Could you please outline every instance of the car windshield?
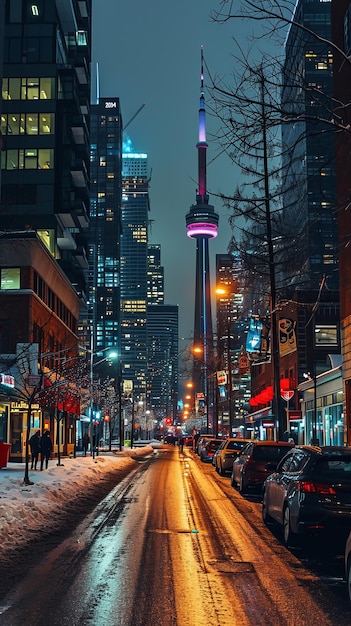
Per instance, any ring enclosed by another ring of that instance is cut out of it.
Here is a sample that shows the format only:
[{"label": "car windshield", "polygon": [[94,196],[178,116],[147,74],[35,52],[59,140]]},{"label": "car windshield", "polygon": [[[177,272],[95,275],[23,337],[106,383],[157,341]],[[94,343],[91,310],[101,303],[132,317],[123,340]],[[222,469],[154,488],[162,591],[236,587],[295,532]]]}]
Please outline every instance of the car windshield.
[{"label": "car windshield", "polygon": [[232,441],[228,442],[227,449],[234,450],[241,450],[246,444],[247,446],[247,442],[242,441],[238,440],[234,440],[236,441]]},{"label": "car windshield", "polygon": [[257,446],[254,450],[254,455],[255,460],[274,461],[279,461],[289,452],[290,448],[289,446]]},{"label": "car windshield", "polygon": [[341,455],[339,456],[330,456],[318,458],[312,469],[311,474],[314,477],[319,480],[334,481],[338,481],[351,483],[351,455]]}]

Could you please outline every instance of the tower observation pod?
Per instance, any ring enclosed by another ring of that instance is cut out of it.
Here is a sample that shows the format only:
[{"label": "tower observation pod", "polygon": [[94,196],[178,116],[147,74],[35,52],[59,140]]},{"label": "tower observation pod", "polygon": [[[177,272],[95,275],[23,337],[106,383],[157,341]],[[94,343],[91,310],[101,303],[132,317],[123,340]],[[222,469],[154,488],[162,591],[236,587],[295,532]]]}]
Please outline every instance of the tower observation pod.
[{"label": "tower observation pod", "polygon": [[215,211],[213,206],[209,204],[206,181],[206,157],[208,145],[206,139],[205,101],[204,94],[203,47],[201,47],[201,82],[199,116],[199,139],[196,146],[198,154],[198,187],[196,195],[196,204],[192,205],[186,216],[187,237],[196,240],[196,274],[195,297],[194,336],[194,345],[197,349],[197,355],[194,354],[193,369],[193,380],[196,392],[203,395],[203,402],[206,403],[207,395],[207,381],[209,360],[213,347],[213,336],[211,306],[211,292],[209,262],[209,240],[217,236],[219,216]]}]

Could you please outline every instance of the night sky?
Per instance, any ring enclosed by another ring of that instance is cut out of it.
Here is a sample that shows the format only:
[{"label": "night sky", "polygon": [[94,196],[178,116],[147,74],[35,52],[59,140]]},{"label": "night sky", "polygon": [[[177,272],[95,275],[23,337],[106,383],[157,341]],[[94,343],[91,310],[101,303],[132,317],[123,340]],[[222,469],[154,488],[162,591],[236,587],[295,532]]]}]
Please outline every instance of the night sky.
[{"label": "night sky", "polygon": [[[230,78],[235,69],[235,48],[233,37],[240,38],[242,45],[246,45],[246,32],[253,27],[233,20],[224,25],[212,22],[210,14],[217,5],[216,0],[139,0],[120,2],[113,0],[93,0],[93,64],[99,63],[100,97],[120,97],[123,122],[125,127],[141,105],[146,104],[125,131],[124,139],[130,138],[136,152],[147,152],[151,177],[150,194],[152,223],[149,238],[150,242],[161,244],[161,261],[165,268],[165,304],[179,304],[180,337],[186,338],[179,343],[180,351],[188,343],[193,331],[195,274],[195,242],[186,237],[185,215],[196,200],[197,168],[198,113],[200,90],[200,51],[203,44],[205,61],[212,75]],[[226,253],[231,231],[228,222],[228,212],[212,194],[220,192],[229,193],[234,190],[241,174],[235,170],[228,157],[222,156],[214,138],[219,123],[207,108],[207,184],[210,200],[220,217],[218,238],[210,241],[211,280],[214,287],[215,253]]]}]

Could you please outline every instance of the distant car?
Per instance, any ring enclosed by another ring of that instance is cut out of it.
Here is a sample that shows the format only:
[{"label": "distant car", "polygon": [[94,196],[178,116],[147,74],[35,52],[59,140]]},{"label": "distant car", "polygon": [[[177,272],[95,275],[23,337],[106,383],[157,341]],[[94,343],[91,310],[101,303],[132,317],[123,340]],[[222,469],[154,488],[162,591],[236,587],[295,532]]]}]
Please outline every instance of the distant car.
[{"label": "distant car", "polygon": [[215,438],[214,435],[210,434],[204,434],[199,437],[196,443],[195,450],[195,451],[200,457],[202,446],[206,444],[207,442],[208,441]]},{"label": "distant car", "polygon": [[199,455],[202,462],[211,462],[214,454],[223,441],[220,439],[213,438],[206,441],[202,446],[200,451],[200,455]]},{"label": "distant car", "polygon": [[350,532],[347,539],[345,547],[345,574],[347,586],[347,592],[349,601],[351,604],[351,532]]},{"label": "distant car", "polygon": [[346,538],[351,528],[351,447],[337,447],[297,446],[281,461],[276,469],[267,479],[264,484],[263,493],[262,515],[264,522],[273,521],[277,522],[282,526],[284,543],[288,545],[298,542],[299,538],[313,534],[326,536],[329,532],[330,537],[339,541]]},{"label": "distant car", "polygon": [[250,440],[246,439],[236,438],[227,438],[218,449],[214,457],[213,463],[217,472],[221,475],[225,474],[232,471],[233,461]]},{"label": "distant car", "polygon": [[294,445],[293,443],[272,441],[252,441],[245,446],[237,456],[233,463],[231,478],[231,486],[239,488],[240,493],[245,494],[250,489],[254,489],[258,490],[262,489],[263,484],[266,479],[275,469],[280,461],[290,450]]}]

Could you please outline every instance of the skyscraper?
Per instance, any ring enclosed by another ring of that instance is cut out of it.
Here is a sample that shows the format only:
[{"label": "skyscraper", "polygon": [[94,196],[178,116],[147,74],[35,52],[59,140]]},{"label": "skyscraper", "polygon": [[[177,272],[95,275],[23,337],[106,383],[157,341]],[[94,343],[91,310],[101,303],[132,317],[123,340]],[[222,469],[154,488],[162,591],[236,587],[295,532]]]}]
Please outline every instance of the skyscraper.
[{"label": "skyscraper", "polygon": [[207,192],[206,179],[207,170],[206,165],[206,153],[208,146],[206,139],[205,104],[204,93],[203,50],[201,47],[201,84],[199,118],[199,140],[197,144],[198,158],[198,187],[196,197],[196,204],[192,205],[186,217],[187,236],[196,240],[196,273],[195,296],[194,339],[194,346],[202,352],[194,355],[193,380],[196,392],[204,394],[204,399],[206,402],[207,380],[209,361],[212,350],[213,338],[211,304],[211,292],[209,262],[209,239],[217,236],[219,218],[213,206],[209,204],[209,197]]},{"label": "skyscraper", "polygon": [[122,168],[122,225],[121,248],[121,360],[123,380],[132,380],[134,397],[146,398],[147,366],[147,276],[148,238],[149,189],[147,153],[134,153],[131,144],[123,145]]},{"label": "skyscraper", "polygon": [[148,368],[147,378],[149,406],[155,413],[155,417],[159,420],[163,420],[166,416],[170,416],[175,421],[176,416],[178,389],[178,305],[149,305],[147,309],[147,326]]},{"label": "skyscraper", "polygon": [[68,2],[47,0],[34,3],[6,2],[5,11],[1,128],[3,143],[1,156],[2,184],[0,215],[1,229],[9,230],[34,229],[63,269],[79,295],[84,297],[85,285],[83,270],[87,267],[86,242],[81,230],[88,226],[89,206],[89,126],[91,34],[91,0]]},{"label": "skyscraper", "polygon": [[90,209],[91,221],[89,233],[89,325],[94,329],[94,350],[98,354],[110,348],[120,351],[120,247],[121,225],[122,167],[122,125],[119,98],[104,98],[91,107],[91,180]]},{"label": "skyscraper", "polygon": [[283,123],[282,130],[284,179],[283,184],[283,219],[289,235],[294,234],[294,241],[285,254],[282,273],[284,286],[294,285],[300,289],[318,289],[322,277],[326,274],[328,289],[338,289],[338,256],[336,214],[334,209],[336,193],[335,184],[335,147],[333,126],[329,123],[332,117],[333,79],[333,48],[328,42],[331,38],[331,3],[318,0],[297,0],[293,20],[304,28],[291,24],[287,38],[283,74],[282,107],[287,120],[291,115],[291,123]]}]

